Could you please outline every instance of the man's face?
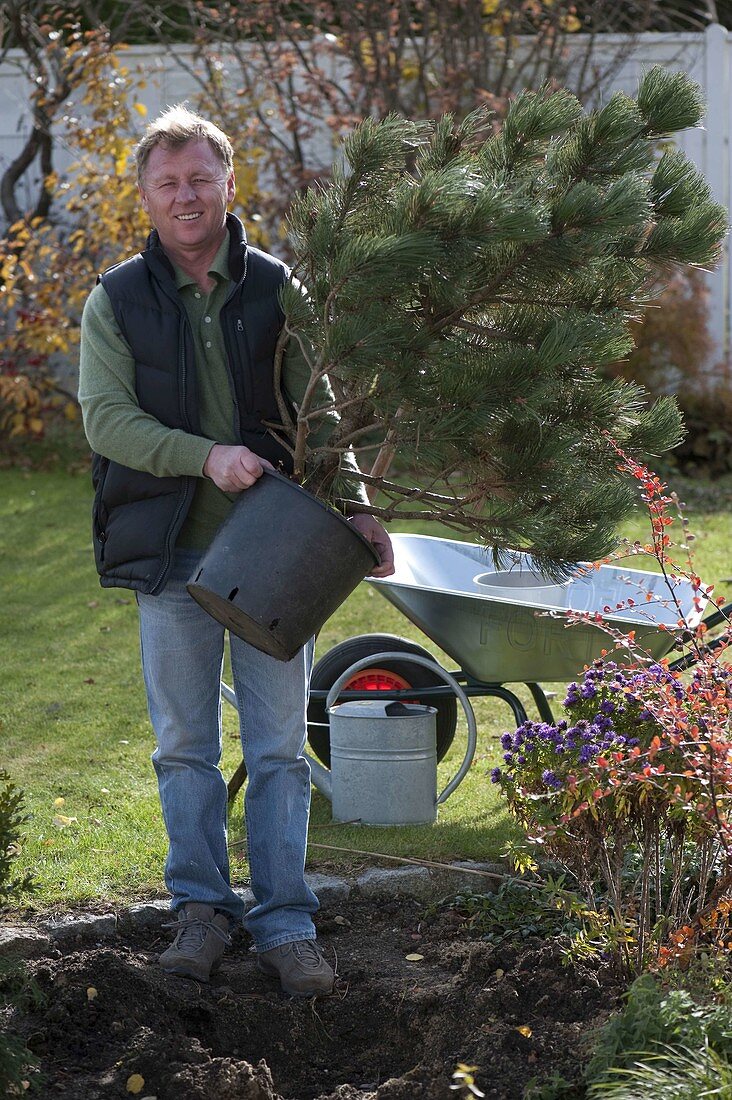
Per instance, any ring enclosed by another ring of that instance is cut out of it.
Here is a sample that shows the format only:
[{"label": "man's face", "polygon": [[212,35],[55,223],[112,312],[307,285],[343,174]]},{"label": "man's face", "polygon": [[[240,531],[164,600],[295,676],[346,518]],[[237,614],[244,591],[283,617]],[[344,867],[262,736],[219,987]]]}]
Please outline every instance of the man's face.
[{"label": "man's face", "polygon": [[203,138],[192,140],[174,149],[158,144],[151,150],[139,189],[142,205],[158,232],[163,248],[176,252],[195,251],[208,242],[221,242],[227,206],[234,196],[235,184],[233,171],[229,174],[207,140]]}]

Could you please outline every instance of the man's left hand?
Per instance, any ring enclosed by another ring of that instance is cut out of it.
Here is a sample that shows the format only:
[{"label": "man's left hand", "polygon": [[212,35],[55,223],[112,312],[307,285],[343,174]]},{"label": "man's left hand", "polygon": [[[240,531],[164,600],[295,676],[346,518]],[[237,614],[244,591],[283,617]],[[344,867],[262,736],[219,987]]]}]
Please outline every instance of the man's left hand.
[{"label": "man's left hand", "polygon": [[368,576],[379,577],[385,577],[395,573],[393,548],[389,535],[383,526],[372,515],[365,513],[357,513],[349,518],[349,522],[371,543],[379,555],[380,559],[380,564],[376,566],[369,572]]}]

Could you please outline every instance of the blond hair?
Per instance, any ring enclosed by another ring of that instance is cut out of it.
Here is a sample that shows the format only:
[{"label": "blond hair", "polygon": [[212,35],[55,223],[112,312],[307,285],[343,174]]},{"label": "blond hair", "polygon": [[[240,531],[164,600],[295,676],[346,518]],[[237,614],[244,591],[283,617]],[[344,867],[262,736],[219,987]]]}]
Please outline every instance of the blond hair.
[{"label": "blond hair", "polygon": [[206,139],[216,155],[220,159],[228,174],[233,170],[233,148],[227,136],[210,121],[188,109],[185,104],[178,104],[168,108],[148,125],[143,136],[134,151],[138,182],[142,183],[145,168],[152,149],[159,145],[171,149],[179,148],[191,140]]}]

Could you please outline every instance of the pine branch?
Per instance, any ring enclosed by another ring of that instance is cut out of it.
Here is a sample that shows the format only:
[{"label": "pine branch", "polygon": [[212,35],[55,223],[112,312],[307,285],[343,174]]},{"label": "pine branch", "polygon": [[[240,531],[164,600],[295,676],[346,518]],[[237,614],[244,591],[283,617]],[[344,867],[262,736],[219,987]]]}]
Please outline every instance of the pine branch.
[{"label": "pine branch", "polygon": [[[291,219],[298,262],[311,298],[282,295],[289,327],[317,349],[312,378],[328,373],[335,398],[323,409],[313,405],[314,380],[297,418],[300,441],[321,418],[338,414],[342,418],[325,444],[298,448],[298,466],[308,487],[327,495],[338,482],[338,456],[350,446],[382,457],[373,474],[360,474],[372,497],[380,490],[389,503],[359,507],[382,517],[434,518],[481,538],[529,548],[546,567],[559,572],[567,561],[604,554],[631,498],[618,475],[613,456],[597,442],[604,430],[643,452],[673,446],[681,433],[678,411],[670,400],[648,407],[638,388],[609,381],[599,372],[630,350],[629,322],[637,317],[653,284],[667,265],[709,263],[718,252],[726,230],[726,215],[697,171],[678,153],[656,159],[653,142],[663,128],[699,119],[699,91],[683,76],[655,72],[644,78],[638,100],[616,94],[598,111],[586,113],[569,93],[544,91],[517,96],[500,131],[485,138],[485,112],[458,125],[447,116],[434,124],[413,124],[391,115],[383,124],[369,119],[350,137],[332,182],[297,199]],[[419,471],[419,486],[399,484],[385,475],[393,454]]]}]

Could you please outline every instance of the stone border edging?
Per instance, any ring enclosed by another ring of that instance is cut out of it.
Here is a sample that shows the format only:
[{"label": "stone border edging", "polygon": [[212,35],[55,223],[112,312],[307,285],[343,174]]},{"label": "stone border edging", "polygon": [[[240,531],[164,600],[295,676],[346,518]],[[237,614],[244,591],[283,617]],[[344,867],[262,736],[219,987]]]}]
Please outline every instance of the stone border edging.
[{"label": "stone border edging", "polygon": [[[354,878],[345,878],[312,872],[305,879],[318,896],[323,911],[348,901],[350,896],[374,898],[400,895],[428,901],[470,890],[474,892],[496,892],[498,879],[487,876],[506,876],[509,870],[503,864],[462,861],[445,865],[444,871],[416,865],[391,868],[371,867]],[[98,914],[81,912],[71,913],[35,924],[0,923],[0,957],[38,958],[60,944],[72,941],[96,942],[124,932],[148,928],[157,928],[171,918],[168,900],[160,898],[135,903],[117,912]],[[238,888],[237,892],[249,909],[254,905],[254,896],[249,888]],[[486,871],[486,877],[476,876],[475,871]]]}]

